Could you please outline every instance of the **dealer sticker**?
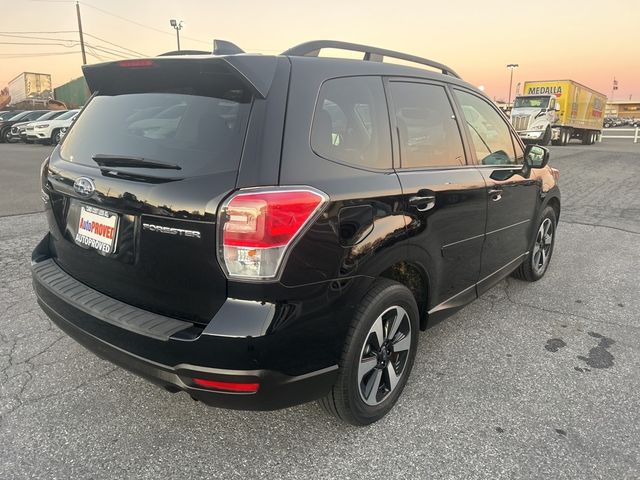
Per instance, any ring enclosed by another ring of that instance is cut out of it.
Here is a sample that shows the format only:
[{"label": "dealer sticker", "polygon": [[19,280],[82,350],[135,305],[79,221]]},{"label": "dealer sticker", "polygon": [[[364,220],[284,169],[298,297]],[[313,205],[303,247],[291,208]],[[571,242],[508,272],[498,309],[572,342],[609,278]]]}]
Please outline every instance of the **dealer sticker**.
[{"label": "dealer sticker", "polygon": [[76,233],[75,240],[78,244],[98,250],[106,254],[112,253],[114,249],[117,231],[118,217],[116,214],[97,208],[83,205],[81,208],[77,234]]}]

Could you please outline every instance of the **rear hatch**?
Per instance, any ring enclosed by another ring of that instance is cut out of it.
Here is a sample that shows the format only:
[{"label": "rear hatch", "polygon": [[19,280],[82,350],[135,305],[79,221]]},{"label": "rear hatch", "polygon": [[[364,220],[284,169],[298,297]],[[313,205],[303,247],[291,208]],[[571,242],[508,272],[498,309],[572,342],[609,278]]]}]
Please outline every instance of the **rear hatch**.
[{"label": "rear hatch", "polygon": [[219,203],[235,186],[251,110],[257,91],[246,78],[221,57],[197,57],[118,62],[86,68],[85,75],[94,94],[67,134],[61,146],[53,152],[43,182],[51,206],[47,213],[52,234],[50,247],[55,260],[66,272],[87,285],[109,296],[150,311],[203,324],[208,322],[226,299],[226,279],[216,260],[216,214]]}]

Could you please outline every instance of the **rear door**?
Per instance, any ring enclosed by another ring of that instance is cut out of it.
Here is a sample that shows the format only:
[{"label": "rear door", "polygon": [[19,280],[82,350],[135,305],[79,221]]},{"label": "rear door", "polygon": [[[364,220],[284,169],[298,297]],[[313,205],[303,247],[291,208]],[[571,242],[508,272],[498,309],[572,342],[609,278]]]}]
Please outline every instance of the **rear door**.
[{"label": "rear door", "polygon": [[[51,248],[55,260],[65,271],[90,287],[119,300],[158,313],[206,324],[226,298],[227,283],[216,257],[216,217],[218,205],[235,187],[252,109],[256,102],[255,93],[241,76],[219,59],[185,60],[159,59],[139,68],[123,67],[117,63],[100,67],[102,79],[110,77],[79,115],[60,146],[52,153],[45,185],[49,205],[47,209],[51,233]],[[276,123],[283,120],[276,116],[270,120]]]},{"label": "rear door", "polygon": [[486,203],[485,182],[479,171],[466,163],[467,154],[448,88],[444,84],[392,78],[387,84],[396,139],[400,149],[400,166],[398,173],[402,186],[406,212],[411,221],[407,227],[411,239],[410,260],[419,262],[428,272],[430,285],[429,300],[430,315],[465,304],[476,296],[475,285],[478,279],[486,218]]},{"label": "rear door", "polygon": [[532,222],[539,194],[539,181],[523,174],[523,164],[524,154],[520,143],[506,120],[489,101],[469,91],[456,88],[454,91],[465,121],[465,127],[473,147],[474,159],[487,184],[485,197],[487,204],[486,238],[482,254],[482,262],[478,289],[480,294],[498,280],[512,271],[518,264],[530,246]]}]

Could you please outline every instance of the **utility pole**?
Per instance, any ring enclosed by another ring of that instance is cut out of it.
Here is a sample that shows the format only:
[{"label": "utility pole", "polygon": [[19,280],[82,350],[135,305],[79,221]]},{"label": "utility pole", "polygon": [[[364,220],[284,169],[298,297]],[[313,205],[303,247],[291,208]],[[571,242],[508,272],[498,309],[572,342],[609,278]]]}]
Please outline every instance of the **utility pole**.
[{"label": "utility pole", "polygon": [[174,19],[170,19],[170,25],[176,30],[177,40],[177,50],[180,51],[180,40],[179,33],[182,28],[183,24],[182,20],[178,21]]},{"label": "utility pole", "polygon": [[80,10],[79,2],[77,0],[76,3],[76,11],[77,15],[78,27],[80,41],[81,51],[82,55],[83,65],[86,65],[87,61],[86,60],[85,46],[84,43],[82,26]]},{"label": "utility pole", "polygon": [[513,82],[513,73],[514,69],[519,67],[519,65],[517,64],[508,64],[507,67],[511,71],[510,76],[509,94],[508,99],[507,105],[509,106],[511,103],[512,84]]}]

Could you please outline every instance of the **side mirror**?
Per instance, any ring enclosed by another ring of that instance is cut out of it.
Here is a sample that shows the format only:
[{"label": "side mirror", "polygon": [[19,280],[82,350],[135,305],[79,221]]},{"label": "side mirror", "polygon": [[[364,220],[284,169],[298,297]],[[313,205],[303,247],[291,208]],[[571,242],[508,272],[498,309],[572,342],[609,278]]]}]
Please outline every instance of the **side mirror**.
[{"label": "side mirror", "polygon": [[524,161],[527,166],[532,169],[540,168],[544,168],[548,164],[549,158],[549,151],[547,148],[537,145],[530,145],[532,144],[526,146],[525,152],[525,156]]},{"label": "side mirror", "polygon": [[555,111],[560,111],[561,107],[559,103],[556,102],[554,107]]}]

